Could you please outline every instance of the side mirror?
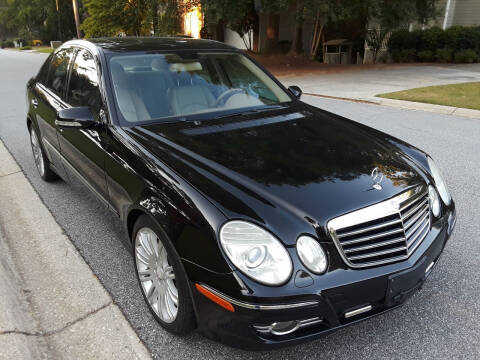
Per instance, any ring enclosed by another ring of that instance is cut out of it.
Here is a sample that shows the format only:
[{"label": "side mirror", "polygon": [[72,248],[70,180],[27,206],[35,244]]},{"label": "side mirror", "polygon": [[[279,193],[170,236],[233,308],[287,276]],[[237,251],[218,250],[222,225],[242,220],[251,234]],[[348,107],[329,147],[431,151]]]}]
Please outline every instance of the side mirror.
[{"label": "side mirror", "polygon": [[57,117],[55,121],[56,125],[62,128],[77,128],[86,129],[92,127],[96,124],[92,113],[88,107],[74,107],[70,108],[58,110]]},{"label": "side mirror", "polygon": [[299,99],[300,98],[302,94],[302,90],[298,86],[294,85],[290,86],[289,85],[288,89],[295,97],[295,98]]}]

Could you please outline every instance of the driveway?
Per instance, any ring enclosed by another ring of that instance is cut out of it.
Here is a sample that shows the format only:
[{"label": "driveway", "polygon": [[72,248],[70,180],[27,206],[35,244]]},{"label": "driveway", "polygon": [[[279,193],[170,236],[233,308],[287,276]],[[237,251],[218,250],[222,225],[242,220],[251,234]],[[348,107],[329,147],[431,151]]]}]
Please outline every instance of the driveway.
[{"label": "driveway", "polygon": [[377,94],[386,93],[420,87],[455,83],[480,81],[480,64],[445,65],[441,64],[435,65],[392,65],[385,68],[362,70],[325,74],[318,74],[312,73],[299,76],[290,75],[279,77],[285,85],[299,85],[305,93],[355,99],[370,100]]},{"label": "driveway", "polygon": [[[288,359],[425,359],[480,359],[480,284],[478,277],[480,245],[478,240],[480,231],[480,183],[477,178],[480,173],[480,155],[479,151],[480,121],[452,116],[397,109],[304,96],[305,101],[389,133],[428,151],[444,170],[446,180],[457,203],[458,221],[456,230],[435,270],[423,288],[405,306],[310,343],[271,352],[252,353],[229,348],[210,341],[196,334],[185,337],[171,336],[155,323],[144,304],[135,278],[131,256],[118,239],[124,236],[120,222],[84,188],[79,186],[72,187],[60,181],[49,184],[42,182],[37,174],[30,151],[25,123],[25,82],[39,67],[45,56],[37,54],[0,51],[0,136],[56,219],[129,320],[135,330],[157,359]],[[352,82],[350,87],[358,86]]]}]

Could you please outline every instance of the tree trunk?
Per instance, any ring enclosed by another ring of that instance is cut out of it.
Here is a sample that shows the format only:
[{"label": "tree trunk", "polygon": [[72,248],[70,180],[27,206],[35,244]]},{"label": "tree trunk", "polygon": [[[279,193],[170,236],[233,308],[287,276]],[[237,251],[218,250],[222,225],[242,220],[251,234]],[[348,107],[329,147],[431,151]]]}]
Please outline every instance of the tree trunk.
[{"label": "tree trunk", "polygon": [[279,24],[279,14],[268,14],[267,17],[266,47],[265,51],[268,55],[276,51],[278,47]]},{"label": "tree trunk", "polygon": [[78,6],[78,1],[76,0],[72,0],[73,4],[73,8],[75,21],[77,36],[78,40],[82,38],[81,34],[80,25],[79,11]]},{"label": "tree trunk", "polygon": [[303,22],[304,0],[296,0],[296,17],[294,37],[291,46],[289,53],[291,55],[295,55],[301,53],[303,45],[302,42],[303,26]]},{"label": "tree trunk", "polygon": [[321,39],[323,35],[323,31],[324,25],[322,24],[319,29],[318,32],[315,43],[313,45],[311,57],[312,60],[314,60],[316,56],[320,42]]},{"label": "tree trunk", "polygon": [[153,1],[152,2],[152,8],[151,10],[153,34],[156,35],[158,35],[159,31],[159,1],[155,0]]},{"label": "tree trunk", "polygon": [[223,42],[225,41],[224,32],[224,24],[223,20],[219,20],[217,24],[216,23],[215,36],[215,40],[218,41]]}]

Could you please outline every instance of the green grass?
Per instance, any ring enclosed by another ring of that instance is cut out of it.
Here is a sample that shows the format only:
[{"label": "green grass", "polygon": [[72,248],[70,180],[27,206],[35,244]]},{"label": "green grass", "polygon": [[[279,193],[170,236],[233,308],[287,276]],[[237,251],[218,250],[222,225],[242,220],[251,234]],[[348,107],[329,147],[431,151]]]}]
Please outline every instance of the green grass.
[{"label": "green grass", "polygon": [[377,95],[378,97],[401,100],[441,105],[480,110],[480,82],[472,82],[468,83],[465,83],[417,88],[401,91]]},{"label": "green grass", "polygon": [[38,52],[43,53],[49,53],[53,52],[53,49],[50,47],[33,47],[32,49]]}]

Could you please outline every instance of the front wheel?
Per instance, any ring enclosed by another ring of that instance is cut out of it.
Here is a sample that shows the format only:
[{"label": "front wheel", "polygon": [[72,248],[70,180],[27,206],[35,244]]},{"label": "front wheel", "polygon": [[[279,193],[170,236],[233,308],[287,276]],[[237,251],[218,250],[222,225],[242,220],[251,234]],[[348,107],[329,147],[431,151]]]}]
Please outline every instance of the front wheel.
[{"label": "front wheel", "polygon": [[33,155],[35,164],[40,175],[43,180],[47,181],[51,181],[57,178],[57,176],[50,168],[50,163],[44,152],[35,128],[31,125],[29,129],[30,133],[30,138],[32,150]]},{"label": "front wheel", "polygon": [[167,331],[178,334],[186,334],[195,328],[195,318],[187,278],[182,265],[171,242],[159,227],[146,215],[142,215],[135,224],[133,232],[134,240],[134,259],[137,278],[145,300],[154,317]]}]

